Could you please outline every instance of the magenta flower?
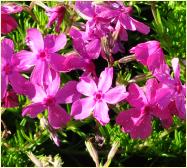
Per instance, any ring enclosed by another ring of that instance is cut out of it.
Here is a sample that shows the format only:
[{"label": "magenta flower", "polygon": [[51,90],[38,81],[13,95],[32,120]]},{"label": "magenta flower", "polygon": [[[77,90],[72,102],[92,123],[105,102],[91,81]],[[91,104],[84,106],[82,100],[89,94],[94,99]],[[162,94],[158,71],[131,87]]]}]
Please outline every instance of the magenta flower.
[{"label": "magenta flower", "polygon": [[110,21],[111,20],[100,17],[99,18],[96,12],[96,6],[98,6],[92,3],[94,2],[88,1],[84,1],[86,2],[81,1],[77,1],[75,5],[75,9],[80,16],[87,20],[88,20],[86,24],[86,31],[89,35],[90,37],[92,36],[96,36],[101,37],[106,35],[112,30],[113,30],[112,26],[110,26]]},{"label": "magenta flower", "polygon": [[19,94],[24,94],[30,97],[31,96],[35,93],[34,92],[32,93],[26,88],[30,87],[30,88],[32,87],[30,82],[25,79],[19,72],[19,70],[17,67],[19,61],[14,57],[14,45],[12,40],[5,38],[4,38],[1,43],[1,52],[2,50],[1,57],[2,62],[1,65],[1,100],[6,94],[6,92],[9,82],[15,92]]},{"label": "magenta flower", "polygon": [[[180,80],[180,72],[179,59],[177,58],[173,58],[172,61],[172,66],[174,74],[174,78],[171,78],[170,74],[164,74],[163,72],[163,77],[158,79],[160,80],[160,81],[166,88],[170,89],[171,92],[170,97],[170,102],[171,100],[173,104],[172,106],[174,110],[174,108],[176,109],[174,113],[172,113],[178,116],[182,119],[186,119],[186,106],[185,108],[186,102],[186,87],[185,83],[183,86]],[[161,106],[164,108],[169,104],[167,103],[166,103]],[[157,78],[157,73],[156,76]]]},{"label": "magenta flower", "polygon": [[45,83],[48,77],[48,74],[52,73],[52,69],[56,71],[60,71],[63,67],[63,62],[65,58],[59,54],[55,53],[58,51],[63,48],[66,44],[66,37],[64,34],[56,35],[48,35],[43,39],[42,35],[41,34],[37,29],[33,28],[27,30],[27,34],[26,39],[27,45],[31,48],[32,52],[24,50],[21,51],[16,54],[16,56],[19,60],[20,62],[18,66],[18,67],[20,71],[24,71],[29,69],[35,65],[35,67],[31,75],[31,81],[39,85],[45,85]]},{"label": "magenta flower", "polygon": [[136,139],[140,138],[143,139],[147,138],[151,134],[152,130],[151,121],[152,117],[154,116],[160,119],[165,120],[169,118],[170,117],[170,113],[163,113],[159,108],[157,101],[159,99],[163,100],[170,92],[166,88],[161,94],[157,94],[157,91],[160,87],[156,79],[149,79],[146,84],[146,95],[144,92],[139,86],[134,83],[135,84],[130,84],[129,88],[128,89],[129,95],[127,98],[128,103],[134,108],[132,108],[127,110],[120,113],[119,114],[116,119],[116,123],[122,126],[122,130],[128,133],[130,133],[131,138]]},{"label": "magenta flower", "polygon": [[[111,53],[124,52],[124,47],[120,46],[120,41],[128,41],[128,35],[126,30],[130,30],[134,31],[136,30],[144,34],[149,34],[150,28],[144,24],[130,17],[130,15],[132,12],[132,7],[126,7],[120,2],[106,2],[95,4],[92,2],[86,2],[76,1],[75,8],[79,15],[88,21],[86,23],[86,28],[85,32],[81,32],[77,33],[73,36],[70,34],[72,36],[74,44],[74,48],[80,53],[84,55],[88,56],[93,53],[92,59],[98,58],[100,54],[105,60],[106,57],[103,51],[102,41],[102,37],[110,37],[110,43],[108,47]],[[92,52],[88,52],[90,47]]]},{"label": "magenta flower", "polygon": [[169,68],[165,63],[164,55],[161,46],[160,48],[160,43],[157,41],[149,41],[147,42],[138,44],[138,45],[130,49],[130,53],[134,53],[136,57],[137,61],[138,61],[144,65],[148,67],[149,70],[153,72],[157,69],[159,69],[163,64],[166,71],[170,70],[169,69]]},{"label": "magenta flower", "polygon": [[60,26],[64,18],[64,17],[66,10],[64,6],[55,6],[57,7],[49,8],[50,7],[45,8],[47,14],[49,18],[49,20],[47,26],[47,27],[51,27],[52,24],[56,22],[56,24],[55,31],[59,33],[60,31]]},{"label": "magenta flower", "polygon": [[70,33],[70,34],[73,39],[74,48],[78,51],[77,52],[85,58],[93,59],[97,59],[102,51],[103,49],[102,50],[101,38],[108,35],[110,33],[115,29],[110,25],[111,20],[107,19],[98,17],[96,13],[95,12],[95,6],[91,1],[89,2],[77,1],[75,5],[76,12],[77,11],[84,19],[88,20],[86,23],[85,27],[85,31],[80,31],[74,28],[71,28]]},{"label": "magenta flower", "polygon": [[127,7],[121,2],[105,2],[98,5],[96,5],[95,10],[98,17],[102,18],[109,19],[114,23],[116,24],[118,22],[120,23],[122,27],[126,30],[137,31],[141,32],[139,33],[147,34],[151,31],[150,30],[149,26],[146,25],[134,19],[130,16],[132,13],[132,9],[131,7]]},{"label": "magenta flower", "polygon": [[99,57],[101,50],[101,43],[100,38],[95,37],[93,38],[89,38],[86,32],[81,31],[73,27],[70,30],[70,35],[73,39],[73,46],[76,51],[85,59],[97,59]]},{"label": "magenta flower", "polygon": [[12,14],[17,13],[22,11],[22,7],[18,5],[15,3],[4,3],[6,4],[2,4],[1,7],[1,33],[4,34],[10,33],[12,31],[17,28],[18,25],[17,24],[16,20],[11,16],[9,15]]},{"label": "magenta flower", "polygon": [[90,116],[93,110],[93,115],[97,120],[100,124],[104,125],[108,123],[110,119],[108,113],[109,109],[107,105],[107,103],[111,104],[115,104],[126,98],[128,95],[124,86],[117,86],[114,88],[110,89],[111,85],[112,85],[113,73],[113,68],[105,68],[105,69],[101,74],[98,83],[98,87],[96,84],[90,77],[82,77],[80,82],[77,85],[77,90],[81,93],[88,97],[75,101],[72,105],[71,114],[76,120],[80,119],[81,120],[86,118]]},{"label": "magenta flower", "polygon": [[35,83],[35,88],[36,92],[35,96],[31,99],[33,103],[30,105],[24,108],[22,114],[23,116],[28,115],[32,118],[38,117],[37,116],[37,115],[46,109],[48,109],[48,117],[49,123],[53,128],[57,129],[66,124],[70,119],[70,117],[66,112],[59,104],[71,103],[76,100],[80,97],[80,95],[76,90],[77,81],[69,81],[69,82],[65,84],[63,88],[60,88],[60,79],[59,75],[57,75],[51,80],[49,76],[48,83],[48,87],[44,89],[44,88],[36,84]]}]

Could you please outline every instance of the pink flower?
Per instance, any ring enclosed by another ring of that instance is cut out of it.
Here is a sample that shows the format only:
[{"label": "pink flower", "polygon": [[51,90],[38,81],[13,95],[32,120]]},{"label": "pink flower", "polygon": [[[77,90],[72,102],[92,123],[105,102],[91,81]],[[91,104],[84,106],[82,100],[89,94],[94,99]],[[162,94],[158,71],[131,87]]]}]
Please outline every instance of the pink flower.
[{"label": "pink flower", "polygon": [[83,98],[74,102],[72,106],[71,113],[71,114],[76,120],[80,119],[81,120],[86,118],[90,116],[93,110],[93,117],[97,119],[100,124],[104,125],[108,123],[110,119],[109,118],[108,113],[109,109],[107,105],[107,103],[111,104],[115,104],[126,98],[128,95],[124,86],[118,86],[114,88],[110,89],[110,88],[112,84],[113,74],[113,68],[105,68],[105,69],[101,74],[98,82],[98,86],[90,77],[82,77],[80,82],[77,85],[77,90],[84,95],[88,97],[84,98]]},{"label": "pink flower", "polygon": [[17,24],[16,20],[12,17],[9,15],[12,14],[17,13],[22,11],[22,7],[18,5],[15,3],[4,3],[6,4],[2,4],[1,7],[1,30],[2,34],[6,34],[11,32],[12,31],[17,28],[18,25]]},{"label": "pink flower", "polygon": [[48,87],[44,88],[36,84],[35,85],[36,94],[35,95],[32,99],[32,104],[24,108],[22,114],[23,116],[28,115],[32,118],[38,117],[37,116],[37,115],[46,109],[48,109],[48,117],[49,123],[53,128],[57,129],[66,124],[70,119],[70,117],[66,112],[59,104],[70,103],[71,103],[76,100],[80,97],[80,95],[76,90],[77,81],[69,81],[69,82],[65,84],[63,88],[60,88],[60,76],[54,73],[53,79],[52,80],[49,76],[48,81]]},{"label": "pink flower", "polygon": [[[172,113],[178,116],[182,119],[186,119],[186,106],[185,108],[186,102],[186,86],[185,84],[183,85],[180,80],[180,72],[179,59],[177,58],[173,58],[172,61],[172,66],[174,74],[174,78],[171,77],[170,74],[164,73],[162,78],[159,78],[160,82],[165,86],[163,87],[170,89],[171,92],[170,97],[170,101],[173,101],[171,102],[176,104],[172,107],[177,109],[174,111],[176,112]],[[168,103],[166,103],[162,105],[163,108],[167,108]],[[156,76],[157,78],[157,74],[155,74]]]},{"label": "pink flower", "polygon": [[64,17],[66,10],[64,6],[58,6],[51,8],[47,7],[46,10],[47,14],[49,18],[49,20],[47,26],[47,27],[51,27],[51,26],[55,21],[56,23],[55,31],[59,33],[60,31],[60,26],[64,18]]},{"label": "pink flower", "polygon": [[92,59],[98,58],[100,54],[105,59],[106,59],[102,42],[102,38],[105,37],[110,38],[110,44],[107,45],[109,51],[105,51],[105,52],[116,53],[120,51],[124,52],[124,47],[120,46],[120,41],[128,41],[128,35],[126,30],[130,30],[134,31],[136,30],[144,34],[149,34],[150,28],[144,24],[130,17],[130,15],[132,12],[132,7],[126,7],[120,2],[106,2],[95,4],[92,2],[85,2],[77,1],[75,5],[75,9],[81,17],[87,20],[86,24],[86,28],[85,32],[78,31],[75,36],[71,35],[73,39],[74,47],[81,55],[85,55],[86,57],[90,56],[91,60]]},{"label": "pink flower", "polygon": [[136,57],[137,61],[138,61],[144,65],[148,67],[149,70],[153,72],[157,69],[164,65],[164,68],[167,72],[169,69],[169,68],[165,63],[164,54],[161,47],[160,48],[160,43],[157,41],[149,41],[147,42],[138,44],[138,45],[130,49],[130,53],[134,53]]},{"label": "pink flower", "polygon": [[70,34],[73,39],[74,48],[76,49],[76,50],[82,57],[92,59],[97,59],[102,51],[103,49],[102,50],[101,38],[105,36],[106,36],[113,31],[113,27],[110,24],[110,20],[108,19],[97,17],[97,15],[95,12],[95,5],[91,1],[89,2],[77,1],[75,5],[75,9],[78,13],[81,16],[85,19],[89,21],[87,21],[85,27],[85,31],[80,31],[74,28],[71,28],[70,33]]},{"label": "pink flower", "polygon": [[160,87],[156,79],[149,79],[146,84],[146,95],[144,92],[138,85],[134,84],[130,84],[129,89],[128,87],[129,96],[126,98],[129,103],[133,108],[127,110],[120,113],[119,114],[116,119],[116,123],[122,126],[122,130],[128,133],[130,133],[131,138],[136,139],[140,138],[143,139],[147,138],[151,133],[152,131],[151,120],[153,116],[163,120],[168,120],[166,119],[170,118],[170,113],[165,111],[166,112],[162,112],[159,108],[157,101],[158,99],[163,100],[170,93],[169,90],[162,90],[163,93],[157,94],[157,91]]},{"label": "pink flower", "polygon": [[138,31],[144,34],[148,34],[150,30],[149,26],[146,25],[134,19],[130,16],[132,13],[132,9],[131,7],[127,7],[121,2],[105,2],[95,6],[96,14],[101,18],[110,19],[111,21],[112,22],[116,24],[118,21],[122,27],[119,30],[123,27],[123,29],[128,30],[134,31]]},{"label": "pink flower", "polygon": [[99,57],[101,50],[101,45],[100,38],[96,37],[92,38],[89,38],[86,32],[81,31],[73,27],[70,30],[69,34],[73,39],[73,46],[76,51],[85,59],[97,59]]},{"label": "pink flower", "polygon": [[17,67],[17,66],[19,62],[15,57],[14,54],[14,45],[12,40],[5,38],[4,38],[1,43],[1,50],[2,48],[1,58],[2,62],[1,67],[1,100],[6,94],[6,92],[9,82],[15,92],[19,94],[24,94],[28,96],[32,96],[33,92],[32,94],[28,89],[28,87],[32,87],[31,83],[24,78],[19,72],[19,70]]},{"label": "pink flower", "polygon": [[41,34],[37,29],[33,28],[27,30],[26,42],[32,51],[32,52],[24,50],[21,51],[16,54],[16,56],[19,60],[20,62],[18,66],[18,67],[20,71],[24,71],[29,69],[34,66],[36,66],[35,67],[31,75],[31,81],[39,85],[45,85],[47,79],[52,70],[59,71],[63,70],[63,63],[65,59],[64,57],[59,54],[55,53],[58,51],[63,48],[66,44],[67,39],[65,35],[64,34],[56,35],[48,35],[43,39],[42,35]]}]

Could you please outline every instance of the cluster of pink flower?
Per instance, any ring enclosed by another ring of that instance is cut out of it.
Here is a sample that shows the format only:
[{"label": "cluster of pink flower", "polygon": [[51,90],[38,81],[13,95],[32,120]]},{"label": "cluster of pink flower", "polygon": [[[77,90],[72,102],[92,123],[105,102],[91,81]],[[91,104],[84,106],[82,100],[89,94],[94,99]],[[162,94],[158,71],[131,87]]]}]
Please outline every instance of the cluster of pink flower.
[{"label": "cluster of pink flower", "polygon": [[[1,87],[1,97],[5,107],[13,107],[18,105],[16,94],[22,94],[28,97],[33,103],[23,109],[22,116],[28,115],[33,118],[48,108],[48,119],[49,123],[55,130],[67,124],[71,117],[77,120],[85,119],[91,115],[102,125],[106,125],[110,120],[108,113],[109,109],[107,104],[116,104],[124,99],[133,107],[118,114],[116,119],[116,123],[122,126],[122,130],[128,133],[135,139],[139,138],[144,139],[150,135],[152,130],[151,123],[152,117],[159,118],[164,128],[169,128],[172,123],[172,117],[175,115],[182,119],[185,119],[185,108],[186,86],[181,84],[180,77],[180,70],[178,57],[171,60],[174,74],[174,79],[170,74],[170,70],[165,61],[163,52],[158,41],[150,41],[139,44],[129,51],[135,55],[137,61],[148,67],[154,77],[146,82],[145,87],[139,87],[136,83],[129,84],[127,91],[125,86],[121,84],[111,89],[113,78],[113,67],[108,67],[102,72],[98,78],[95,72],[95,66],[92,59],[97,59],[100,55],[108,61],[113,60],[112,54],[121,51],[125,51],[120,41],[127,41],[128,37],[127,30],[138,31],[144,34],[148,34],[150,30],[148,26],[132,18],[132,8],[124,6],[123,2],[106,2],[102,3],[84,2],[75,2],[75,11],[83,18],[87,20],[86,24],[81,24],[80,28],[75,27],[71,27],[69,34],[73,41],[73,45],[74,51],[63,55],[56,53],[65,47],[67,40],[65,34],[54,35],[50,34],[43,37],[39,30],[35,28],[27,29],[26,42],[31,51],[23,50],[14,54],[14,45],[12,40],[4,38],[1,43],[2,52],[1,56],[2,60]],[[21,6],[14,4],[5,4],[1,6],[2,29],[2,33],[6,34],[16,28],[17,23],[9,14],[22,11]],[[60,33],[60,27],[65,11],[64,6],[58,7],[54,8],[45,8],[49,18],[48,28],[57,20],[56,31]],[[84,72],[79,81],[69,81],[61,88],[60,73],[64,73],[81,68]],[[71,111],[70,115],[59,105],[68,103],[72,103]],[[21,74],[26,72],[31,74],[29,79],[24,78]],[[108,43],[103,45],[103,38],[106,38]],[[8,89],[10,84],[12,89]]]}]

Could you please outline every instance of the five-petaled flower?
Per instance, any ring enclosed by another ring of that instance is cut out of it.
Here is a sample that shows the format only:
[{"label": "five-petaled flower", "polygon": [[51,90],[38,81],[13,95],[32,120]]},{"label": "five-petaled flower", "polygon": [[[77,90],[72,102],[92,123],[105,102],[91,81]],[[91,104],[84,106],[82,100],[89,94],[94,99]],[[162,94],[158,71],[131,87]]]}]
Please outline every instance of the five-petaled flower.
[{"label": "five-petaled flower", "polygon": [[116,123],[122,126],[122,130],[128,133],[130,133],[132,139],[137,139],[139,138],[144,139],[151,135],[152,130],[151,121],[153,116],[158,118],[162,120],[166,120],[170,117],[170,113],[166,110],[164,114],[159,107],[158,100],[164,100],[164,96],[165,98],[170,92],[170,91],[166,89],[161,92],[157,93],[157,90],[161,89],[160,88],[160,86],[156,79],[149,79],[146,83],[145,94],[143,90],[143,89],[138,86],[138,85],[134,83],[130,85],[128,89],[129,95],[127,98],[128,103],[134,108],[132,108],[124,111],[118,114],[117,118],[116,119]]},{"label": "five-petaled flower", "polygon": [[37,84],[33,85],[35,86],[36,93],[34,97],[32,97],[32,104],[24,108],[22,114],[23,116],[28,115],[33,118],[37,117],[38,114],[42,112],[46,109],[48,109],[48,117],[49,123],[53,128],[57,129],[67,124],[67,123],[70,119],[70,117],[66,112],[60,105],[60,104],[71,103],[76,100],[79,99],[80,95],[77,91],[76,88],[77,82],[75,81],[69,81],[69,82],[65,84],[63,88],[60,88],[60,77],[55,72],[53,75],[53,79],[48,78],[48,85],[45,89]]},{"label": "five-petaled flower", "polygon": [[84,95],[88,97],[84,98],[83,98],[74,102],[72,105],[71,115],[76,119],[80,119],[81,120],[86,118],[91,115],[91,114],[93,110],[93,115],[101,125],[106,125],[110,120],[108,113],[109,109],[106,103],[111,104],[115,104],[125,99],[128,95],[124,86],[122,85],[117,86],[114,88],[110,89],[112,85],[113,73],[113,68],[105,68],[105,69],[101,74],[97,86],[95,82],[91,77],[82,77],[80,81],[77,85],[77,90]]}]

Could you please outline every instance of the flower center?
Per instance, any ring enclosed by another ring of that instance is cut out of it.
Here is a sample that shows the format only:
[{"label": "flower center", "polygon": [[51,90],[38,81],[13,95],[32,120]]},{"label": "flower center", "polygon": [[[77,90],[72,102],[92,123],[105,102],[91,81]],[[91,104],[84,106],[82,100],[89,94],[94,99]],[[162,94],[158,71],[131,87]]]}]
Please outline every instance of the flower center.
[{"label": "flower center", "polygon": [[101,99],[101,94],[96,94],[96,99]]},{"label": "flower center", "polygon": [[42,60],[45,60],[48,56],[47,49],[43,50],[38,53],[38,58]]},{"label": "flower center", "polygon": [[150,114],[151,108],[150,106],[145,106],[144,109],[144,114]]},{"label": "flower center", "polygon": [[10,74],[12,72],[12,68],[13,68],[10,64],[6,64],[3,69],[3,70],[5,73],[6,74]]},{"label": "flower center", "polygon": [[55,103],[55,98],[51,96],[48,96],[48,97],[44,99],[44,104],[47,106],[49,106]]},{"label": "flower center", "polygon": [[98,101],[102,99],[102,95],[103,96],[101,91],[99,91],[95,93],[95,100]]}]

